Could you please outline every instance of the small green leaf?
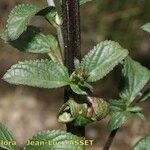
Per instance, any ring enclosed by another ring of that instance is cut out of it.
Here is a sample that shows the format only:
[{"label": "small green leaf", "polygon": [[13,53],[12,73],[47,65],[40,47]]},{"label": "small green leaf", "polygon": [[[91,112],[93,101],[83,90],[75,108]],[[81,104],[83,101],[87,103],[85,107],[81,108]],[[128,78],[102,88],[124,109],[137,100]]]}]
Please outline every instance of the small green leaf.
[{"label": "small green leaf", "polygon": [[70,84],[71,89],[76,93],[80,95],[87,95],[93,92],[93,87],[89,84],[86,82],[81,82],[83,83],[77,82],[79,83],[73,82]]},{"label": "small green leaf", "polygon": [[141,107],[135,106],[133,107],[129,107],[128,106],[127,111],[131,112],[136,113],[142,112],[143,109]]},{"label": "small green leaf", "polygon": [[87,71],[87,77],[88,75],[87,82],[93,82],[101,79],[105,76],[111,71],[112,71],[114,67],[120,63],[128,54],[128,51],[120,46],[118,43],[111,41],[105,41],[100,43],[95,46],[93,50],[92,50],[82,59],[81,64],[81,68],[82,68]]},{"label": "small green leaf", "polygon": [[142,120],[145,121],[146,119],[143,113],[141,112],[139,112],[135,114]]},{"label": "small green leaf", "polygon": [[136,106],[133,107],[128,107],[127,110],[128,111],[138,116],[141,120],[145,120],[145,117],[142,111],[144,110],[140,107]]},{"label": "small green leaf", "polygon": [[52,61],[46,60],[32,60],[30,61],[20,62],[17,64],[12,66],[10,70],[9,69],[5,75],[4,75],[3,79],[8,82],[12,84],[18,85],[21,84],[35,87],[46,88],[56,88],[64,86],[69,84],[69,77],[67,68],[64,66],[59,64]]},{"label": "small green leaf", "polygon": [[0,149],[3,148],[7,150],[18,150],[16,143],[16,141],[13,136],[11,132],[1,123],[0,124],[0,140],[6,143],[11,142],[11,144],[5,144],[5,145],[1,143],[3,142],[0,142],[0,146],[1,148]]},{"label": "small green leaf", "polygon": [[[28,142],[25,148],[25,150],[58,150],[62,149],[67,150],[85,150],[85,146],[81,144],[80,143],[81,139],[84,143],[84,139],[81,138],[70,133],[68,133],[64,131],[56,130],[52,130],[54,131],[48,131],[42,132],[32,137],[32,139],[28,140]],[[37,143],[42,143],[42,142],[44,143],[40,145]],[[33,144],[28,144],[32,142]]]},{"label": "small green leaf", "polygon": [[146,31],[150,33],[150,23],[148,23],[144,25],[143,24],[142,28],[145,32]]},{"label": "small green leaf", "polygon": [[138,141],[132,148],[132,150],[149,150],[150,148],[150,136],[147,136],[143,138]]},{"label": "small green leaf", "polygon": [[31,19],[39,10],[38,8],[30,4],[21,4],[17,6],[11,11],[11,12],[9,16],[9,18],[7,22],[7,26],[8,36],[11,40],[15,40],[27,29],[27,25],[28,25]]},{"label": "small green leaf", "polygon": [[63,112],[65,113],[60,114],[58,118],[58,121],[61,122],[65,123],[65,124],[69,122],[71,122],[75,119],[73,118],[72,118],[71,114],[67,112]]},{"label": "small green leaf", "polygon": [[58,50],[59,49],[57,40],[56,39],[56,38],[51,35],[47,36],[44,35],[44,34],[37,30],[33,27],[30,26],[27,30],[27,31],[22,34],[17,40],[13,41],[10,42],[10,44],[14,46],[16,48],[22,50],[26,52],[37,53],[48,53],[52,51],[52,49],[55,49],[57,45]]},{"label": "small green leaf", "polygon": [[42,33],[36,28],[32,26],[29,26],[27,30],[27,31],[24,32],[17,40],[13,41],[9,41],[10,44],[14,47],[18,49],[26,52],[35,53],[48,53],[48,54],[51,58],[53,61],[58,62],[62,64],[63,64],[62,58],[60,52],[59,45],[57,40],[54,36],[50,35],[47,35],[47,36]]},{"label": "small green leaf", "polygon": [[110,100],[109,102],[110,106],[110,109],[111,113],[118,112],[126,110],[126,106],[127,108],[125,101],[121,100]]},{"label": "small green leaf", "polygon": [[148,93],[144,95],[140,101],[142,102],[145,101],[150,101],[150,92],[148,92]]},{"label": "small green leaf", "polygon": [[137,97],[140,92],[148,82],[150,79],[150,71],[143,66],[139,63],[133,60],[129,57],[125,60],[123,72],[124,81],[124,85],[120,93],[120,97],[128,102],[129,105],[136,97]]},{"label": "small green leaf", "polygon": [[83,87],[83,86],[76,84],[70,84],[70,86],[73,92],[74,92],[80,95],[87,95],[89,93],[86,92],[86,88]]},{"label": "small green leaf", "polygon": [[10,41],[7,34],[7,30],[6,30],[0,34],[2,35],[0,35],[3,40],[5,40],[5,42],[9,42],[9,44],[18,49],[25,52],[36,53],[48,53],[48,54],[51,58],[53,61],[58,62],[61,64],[63,64],[62,56],[61,55],[59,45],[57,40],[54,36],[50,35],[47,35],[47,36],[40,32],[39,29],[33,26],[28,26],[27,30],[23,32],[21,36],[17,39],[13,41]]},{"label": "small green leaf", "polygon": [[120,127],[128,120],[133,116],[133,114],[129,112],[125,111],[121,112],[117,112],[113,114],[111,119],[110,120],[108,124],[108,127],[109,131],[112,131],[119,128]]},{"label": "small green leaf", "polygon": [[45,16],[48,21],[56,28],[57,28],[61,25],[62,25],[63,22],[61,16],[58,15],[58,12],[57,12],[55,7],[50,7],[50,9],[51,9],[49,13]]}]

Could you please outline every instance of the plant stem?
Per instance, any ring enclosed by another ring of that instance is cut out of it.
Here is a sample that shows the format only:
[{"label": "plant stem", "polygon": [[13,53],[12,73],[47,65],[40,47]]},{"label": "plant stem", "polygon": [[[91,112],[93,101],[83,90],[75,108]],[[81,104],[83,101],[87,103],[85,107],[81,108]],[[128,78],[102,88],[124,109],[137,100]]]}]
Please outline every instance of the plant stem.
[{"label": "plant stem", "polygon": [[104,150],[109,150],[110,147],[115,137],[115,136],[117,133],[119,129],[115,129],[117,130],[113,130],[110,134],[107,140],[103,149]]},{"label": "plant stem", "polygon": [[69,72],[72,73],[74,69],[74,58],[81,59],[81,52],[80,47],[81,43],[80,22],[79,5],[79,4],[78,0],[63,0],[63,7],[64,25],[64,35],[65,59],[65,63],[69,69]]},{"label": "plant stem", "polygon": [[60,47],[61,51],[61,55],[64,63],[64,44],[62,31],[62,27],[60,26],[58,26],[57,29],[57,33]]},{"label": "plant stem", "polygon": [[[81,58],[81,42],[80,23],[80,16],[79,5],[79,1],[77,0],[63,0],[62,8],[63,14],[63,24],[64,48],[65,64],[68,68],[69,70],[69,74],[71,74],[73,72],[74,68],[74,59],[76,58],[80,60]],[[67,131],[68,131],[79,136],[84,137],[85,135],[85,131],[84,127],[78,126],[74,126],[74,125],[69,123],[68,125],[67,123]],[[70,88],[68,86],[65,90],[65,102],[70,99],[68,98],[73,98],[77,101],[79,101],[79,96],[72,92]]]},{"label": "plant stem", "polygon": [[[58,63],[59,61],[62,65],[64,61],[64,45],[62,31],[62,26],[61,25],[56,27],[57,31],[57,34],[59,42],[60,50],[59,49],[55,50],[57,52],[57,56],[56,57],[58,56],[57,60],[58,58]],[[57,1],[51,0],[47,0],[48,6],[54,6],[52,7],[56,6],[55,3]],[[46,18],[48,22],[51,22],[49,19],[48,15]],[[60,7],[59,10],[59,12],[61,15],[60,11]],[[57,2],[58,4],[58,1]]]}]

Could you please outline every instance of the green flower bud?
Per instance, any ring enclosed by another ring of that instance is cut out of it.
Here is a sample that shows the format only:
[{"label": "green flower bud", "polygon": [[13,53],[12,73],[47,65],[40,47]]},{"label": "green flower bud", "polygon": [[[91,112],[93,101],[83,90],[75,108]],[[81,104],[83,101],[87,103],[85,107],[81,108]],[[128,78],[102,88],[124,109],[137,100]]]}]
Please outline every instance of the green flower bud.
[{"label": "green flower bud", "polygon": [[87,124],[88,123],[93,121],[89,118],[85,116],[87,116],[87,110],[88,108],[86,103],[80,104],[77,103],[73,100],[71,99],[67,101],[61,108],[58,115],[58,121],[63,123],[67,123],[71,122],[75,123],[73,124],[77,126],[82,126]]},{"label": "green flower bud", "polygon": [[88,76],[87,77],[87,73],[85,69],[80,68],[76,68],[76,70],[72,73],[71,77],[72,81],[78,82],[82,82],[86,80]]},{"label": "green flower bud", "polygon": [[109,105],[106,101],[101,98],[95,97],[87,97],[92,106],[93,110],[94,111],[92,120],[94,121],[98,121],[104,118],[108,115],[109,111]]},{"label": "green flower bud", "polygon": [[63,123],[67,123],[71,122],[72,123],[76,126],[84,126],[95,121],[99,121],[104,118],[106,117],[109,112],[109,106],[107,102],[100,98],[90,97],[88,97],[89,103],[83,103],[79,104],[72,99],[68,100],[61,108],[58,115],[58,121]]},{"label": "green flower bud", "polygon": [[79,110],[77,103],[76,104],[74,100],[70,100],[68,101],[66,102],[68,103],[63,104],[60,110],[59,109],[58,120],[60,122],[67,123],[71,122],[77,117],[78,113],[78,108]]}]

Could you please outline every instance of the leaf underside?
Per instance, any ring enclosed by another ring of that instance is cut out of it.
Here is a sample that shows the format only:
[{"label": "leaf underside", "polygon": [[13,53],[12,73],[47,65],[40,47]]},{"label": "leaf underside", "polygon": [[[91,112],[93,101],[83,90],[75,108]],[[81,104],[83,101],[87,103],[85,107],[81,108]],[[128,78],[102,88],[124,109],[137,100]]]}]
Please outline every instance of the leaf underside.
[{"label": "leaf underside", "polygon": [[109,72],[113,70],[113,68],[117,65],[128,55],[128,51],[120,46],[117,42],[111,41],[105,41],[98,44],[82,59],[81,63],[81,67],[87,71],[87,77],[88,75],[87,82],[93,82],[101,79],[109,73]]},{"label": "leaf underside", "polygon": [[20,62],[17,64],[12,66],[10,70],[9,69],[5,75],[4,75],[3,79],[9,83],[17,85],[21,84],[35,87],[46,88],[56,88],[64,86],[68,84],[69,84],[69,77],[67,68],[64,66],[59,64],[52,61],[46,60],[32,60],[30,61]]}]

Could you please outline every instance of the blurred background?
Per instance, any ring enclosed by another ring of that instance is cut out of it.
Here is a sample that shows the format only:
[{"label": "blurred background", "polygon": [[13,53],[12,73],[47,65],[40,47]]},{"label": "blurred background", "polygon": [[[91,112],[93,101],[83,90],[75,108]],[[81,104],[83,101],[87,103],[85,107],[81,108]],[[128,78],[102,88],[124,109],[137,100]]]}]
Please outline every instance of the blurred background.
[{"label": "blurred background", "polygon": [[[142,25],[150,21],[150,0],[94,0],[81,7],[81,19],[82,41],[82,56],[97,43],[103,40],[108,39],[119,42],[123,47],[128,49],[132,58],[141,62],[142,64],[150,69],[150,35],[140,28]],[[21,148],[31,136],[39,131],[49,129],[65,129],[65,126],[57,122],[56,114],[63,103],[63,93],[64,89],[62,88],[55,90],[48,90],[23,86],[18,86],[10,85],[1,79],[0,80],[0,122],[5,123],[8,128],[13,132]],[[124,127],[120,129],[115,139],[111,149],[114,150],[129,150],[135,142],[145,135],[150,134],[150,124],[149,109],[150,105],[148,102],[140,104],[144,109],[144,113],[147,119],[144,123],[136,117],[129,121]],[[24,53],[17,50],[0,40],[0,79],[11,66],[19,61],[40,58],[44,56],[34,54]],[[116,98],[118,95],[120,76],[120,67],[116,67],[110,74],[98,83],[94,84],[94,95],[107,99],[112,98]],[[109,120],[109,116],[108,118],[97,123],[94,123],[86,127],[86,133],[87,139],[93,139],[95,144],[91,147],[88,147],[88,150],[101,150],[109,134],[107,130],[107,124]],[[43,8],[46,4],[46,0],[0,0],[0,31],[4,28],[10,11],[16,4],[23,3],[31,3]],[[46,22],[43,18],[35,17],[31,23],[38,27],[46,34],[52,33],[56,35],[55,29]]]}]

